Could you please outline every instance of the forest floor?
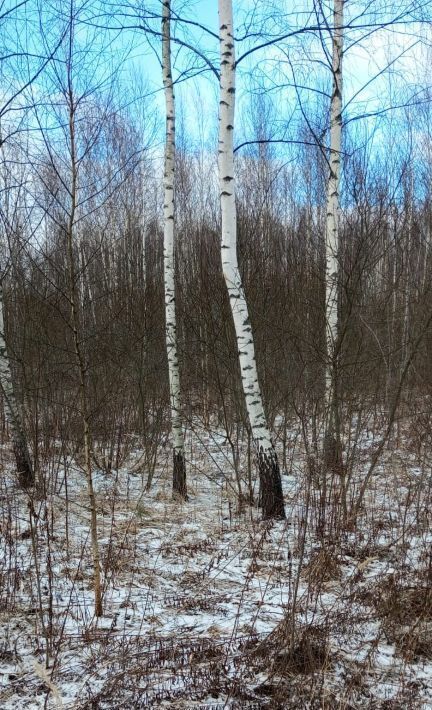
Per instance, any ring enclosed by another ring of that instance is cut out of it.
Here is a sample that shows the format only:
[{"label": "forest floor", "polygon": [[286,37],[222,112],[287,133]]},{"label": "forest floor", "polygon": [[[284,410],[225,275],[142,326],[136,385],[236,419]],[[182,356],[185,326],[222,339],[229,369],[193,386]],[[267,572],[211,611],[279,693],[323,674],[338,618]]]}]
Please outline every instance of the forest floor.
[{"label": "forest floor", "polygon": [[[432,708],[432,593],[431,466],[406,445],[387,447],[371,481],[358,523],[352,530],[338,526],[338,484],[329,492],[324,534],[319,534],[317,489],[306,475],[306,455],[293,431],[289,475],[282,476],[288,520],[270,524],[260,522],[258,509],[247,506],[239,513],[233,489],[230,450],[222,435],[190,435],[189,502],[173,502],[166,463],[157,468],[152,492],[143,494],[143,481],[132,458],[112,474],[95,471],[104,591],[104,617],[94,618],[88,503],[84,473],[70,460],[66,477],[61,469],[51,472],[52,485],[46,499],[30,503],[5,470],[0,491],[0,706],[3,710],[54,708],[74,709],[207,708]],[[367,431],[356,446],[356,471],[350,490],[354,496],[377,442]]]}]

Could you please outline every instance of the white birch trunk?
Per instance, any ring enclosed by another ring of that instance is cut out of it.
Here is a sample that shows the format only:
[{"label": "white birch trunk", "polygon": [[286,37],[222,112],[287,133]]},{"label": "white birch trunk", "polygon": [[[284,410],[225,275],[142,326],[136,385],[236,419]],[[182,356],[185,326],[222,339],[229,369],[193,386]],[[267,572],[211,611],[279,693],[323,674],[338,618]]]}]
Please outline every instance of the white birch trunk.
[{"label": "white birch trunk", "polygon": [[334,27],[332,45],[332,66],[333,84],[330,111],[330,141],[329,174],[327,198],[326,235],[325,243],[326,253],[326,358],[325,381],[325,409],[327,414],[326,445],[332,450],[331,457],[339,464],[340,448],[340,416],[338,359],[340,346],[339,337],[338,298],[339,266],[339,200],[341,165],[342,131],[342,67],[343,45],[343,10],[344,0],[334,0]]},{"label": "white birch trunk", "polygon": [[242,383],[246,406],[258,459],[261,491],[261,501],[264,518],[284,518],[285,514],[279,466],[275,450],[272,443],[264,412],[257,371],[252,330],[244,291],[237,260],[237,234],[233,142],[235,105],[235,58],[233,28],[232,0],[219,0],[220,50],[220,66],[219,159],[219,174],[222,226],[221,253],[223,272],[228,292],[234,323],[237,341]]},{"label": "white birch trunk", "polygon": [[173,494],[182,498],[187,499],[183,428],[182,425],[180,379],[177,346],[176,308],[175,299],[175,250],[174,235],[175,225],[174,202],[175,154],[175,105],[174,88],[171,67],[170,26],[171,4],[170,0],[163,0],[162,7],[162,66],[166,108],[166,135],[164,169],[164,275],[165,297],[165,333],[168,362],[172,436],[173,448]]},{"label": "white birch trunk", "polygon": [[16,399],[13,386],[12,375],[6,344],[4,332],[4,320],[3,289],[0,281],[0,384],[3,398],[5,417],[11,432],[19,482],[22,487],[27,488],[34,485],[34,474],[31,459],[19,409]]}]

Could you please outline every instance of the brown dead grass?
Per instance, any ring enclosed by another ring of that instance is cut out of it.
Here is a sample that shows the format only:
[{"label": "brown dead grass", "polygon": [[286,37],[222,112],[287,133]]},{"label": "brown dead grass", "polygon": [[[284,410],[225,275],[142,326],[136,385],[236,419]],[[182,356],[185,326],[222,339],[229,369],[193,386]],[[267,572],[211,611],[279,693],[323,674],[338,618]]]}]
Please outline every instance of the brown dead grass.
[{"label": "brown dead grass", "polygon": [[397,649],[404,659],[411,662],[421,658],[432,659],[432,587],[418,584],[408,587],[391,578],[380,584],[372,598],[377,613],[382,622],[383,631],[388,641],[395,644]]},{"label": "brown dead grass", "polygon": [[332,581],[339,580],[341,577],[341,565],[333,551],[327,549],[323,547],[312,554],[310,560],[304,567],[303,574],[310,584],[315,585]]}]

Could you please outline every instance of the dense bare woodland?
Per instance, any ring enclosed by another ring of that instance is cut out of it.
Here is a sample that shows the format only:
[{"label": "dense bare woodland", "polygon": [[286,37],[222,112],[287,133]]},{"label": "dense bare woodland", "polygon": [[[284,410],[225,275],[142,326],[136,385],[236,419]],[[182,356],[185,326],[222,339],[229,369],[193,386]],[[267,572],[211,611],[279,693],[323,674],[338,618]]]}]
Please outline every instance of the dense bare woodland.
[{"label": "dense bare woodland", "polygon": [[144,708],[432,708],[432,168],[431,3],[427,0],[304,0],[300,2],[208,0],[134,2],[5,0],[0,5],[0,704],[1,708],[139,709]]}]

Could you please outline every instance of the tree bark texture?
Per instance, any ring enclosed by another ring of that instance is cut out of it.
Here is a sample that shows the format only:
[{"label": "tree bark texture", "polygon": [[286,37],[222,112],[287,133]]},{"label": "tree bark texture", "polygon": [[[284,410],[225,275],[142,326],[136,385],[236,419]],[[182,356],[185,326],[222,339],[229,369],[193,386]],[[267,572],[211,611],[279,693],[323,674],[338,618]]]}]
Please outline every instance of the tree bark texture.
[{"label": "tree bark texture", "polygon": [[176,305],[175,282],[175,210],[174,193],[175,171],[175,99],[171,63],[171,33],[170,28],[171,6],[170,0],[163,0],[162,7],[162,65],[166,110],[166,134],[164,164],[164,277],[165,299],[165,334],[168,363],[172,438],[173,450],[173,496],[187,499],[186,472],[183,427],[182,423],[180,377],[177,341]]},{"label": "tree bark texture", "polygon": [[10,429],[13,445],[19,484],[24,488],[31,488],[34,484],[34,473],[27,441],[24,429],[22,418],[16,398],[14,389],[11,369],[6,344],[4,326],[4,315],[3,292],[2,284],[0,282],[0,384],[3,398],[5,417]]},{"label": "tree bark texture", "polygon": [[244,290],[238,265],[237,250],[237,225],[233,142],[235,107],[235,49],[234,45],[232,0],[219,0],[220,50],[220,94],[218,163],[219,173],[222,228],[221,253],[223,273],[228,292],[236,335],[243,390],[257,456],[260,480],[262,512],[264,519],[285,518],[285,514],[280,471],[277,457],[269,432],[264,411],[256,364],[253,334]]},{"label": "tree bark texture", "polygon": [[325,434],[325,460],[328,465],[340,467],[341,463],[340,402],[339,391],[340,329],[338,308],[339,272],[339,224],[340,190],[342,136],[342,68],[343,46],[343,10],[344,0],[334,0],[334,25],[332,41],[332,92],[330,110],[330,143],[325,242],[326,264],[326,308],[325,312],[326,334],[325,397],[325,409],[327,420]]}]

